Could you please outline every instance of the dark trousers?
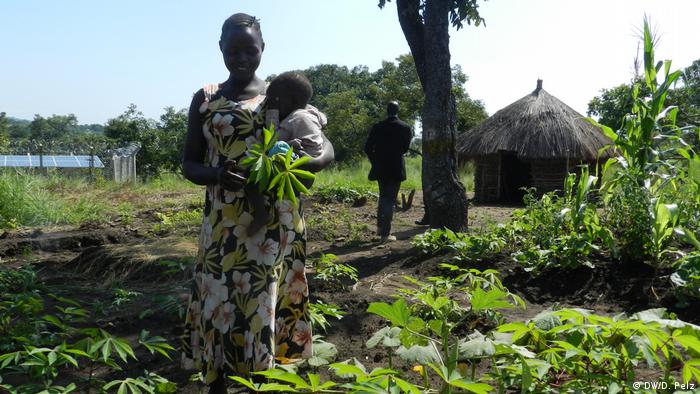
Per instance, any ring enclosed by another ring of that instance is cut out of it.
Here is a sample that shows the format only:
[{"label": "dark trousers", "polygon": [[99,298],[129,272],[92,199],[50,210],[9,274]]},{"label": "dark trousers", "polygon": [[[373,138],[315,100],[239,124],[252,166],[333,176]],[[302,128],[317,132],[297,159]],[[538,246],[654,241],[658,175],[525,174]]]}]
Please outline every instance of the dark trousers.
[{"label": "dark trousers", "polygon": [[396,200],[400,188],[401,180],[378,180],[379,190],[379,197],[377,213],[377,227],[378,235],[384,237],[390,235],[391,231],[391,223],[393,216],[394,208]]}]

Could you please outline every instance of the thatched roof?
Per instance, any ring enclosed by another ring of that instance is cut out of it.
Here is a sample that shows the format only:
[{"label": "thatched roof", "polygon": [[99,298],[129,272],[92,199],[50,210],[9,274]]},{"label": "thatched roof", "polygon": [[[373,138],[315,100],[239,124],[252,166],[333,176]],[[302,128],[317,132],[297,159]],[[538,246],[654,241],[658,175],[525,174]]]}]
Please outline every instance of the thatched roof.
[{"label": "thatched roof", "polygon": [[[561,158],[582,159],[589,162],[597,160],[599,149],[611,143],[599,128],[586,121],[583,116],[558,99],[542,89],[542,81],[538,80],[537,89],[531,93],[497,112],[478,126],[462,134],[457,141],[457,149],[461,157],[470,158],[506,151],[515,152],[520,159],[557,159]],[[609,152],[605,152],[600,158],[609,158]]]}]

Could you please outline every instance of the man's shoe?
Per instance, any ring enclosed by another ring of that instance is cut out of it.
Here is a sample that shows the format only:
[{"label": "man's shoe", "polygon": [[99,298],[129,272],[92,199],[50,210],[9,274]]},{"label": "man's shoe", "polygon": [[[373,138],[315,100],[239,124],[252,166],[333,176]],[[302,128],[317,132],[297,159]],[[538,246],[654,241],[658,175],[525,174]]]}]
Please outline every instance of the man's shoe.
[{"label": "man's shoe", "polygon": [[392,242],[397,240],[397,238],[393,235],[387,235],[389,236],[385,236],[381,237],[381,241],[379,242],[383,243]]}]

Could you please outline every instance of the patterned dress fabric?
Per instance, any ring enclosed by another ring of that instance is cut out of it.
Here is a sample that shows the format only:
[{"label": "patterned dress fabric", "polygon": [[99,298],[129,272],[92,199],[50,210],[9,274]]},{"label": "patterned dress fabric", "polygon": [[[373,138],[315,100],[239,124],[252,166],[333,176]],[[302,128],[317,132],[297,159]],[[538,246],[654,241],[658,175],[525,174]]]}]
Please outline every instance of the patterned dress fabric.
[{"label": "patterned dress fabric", "polygon": [[[183,368],[201,370],[207,384],[213,382],[220,374],[246,376],[251,372],[272,368],[275,362],[285,363],[312,356],[312,338],[308,307],[308,285],[305,274],[305,225],[300,209],[287,200],[277,200],[270,195],[264,195],[269,221],[259,232],[249,236],[247,229],[253,218],[253,208],[248,202],[244,190],[233,192],[224,190],[217,185],[209,185],[206,189],[204,214],[199,241],[199,249],[195,262],[193,283],[187,310],[183,340]],[[251,145],[258,142],[265,119],[265,100],[263,95],[244,101],[234,102],[218,94],[206,98],[199,110],[204,116],[203,132],[208,148],[205,166],[222,167],[227,160],[241,160]]]}]

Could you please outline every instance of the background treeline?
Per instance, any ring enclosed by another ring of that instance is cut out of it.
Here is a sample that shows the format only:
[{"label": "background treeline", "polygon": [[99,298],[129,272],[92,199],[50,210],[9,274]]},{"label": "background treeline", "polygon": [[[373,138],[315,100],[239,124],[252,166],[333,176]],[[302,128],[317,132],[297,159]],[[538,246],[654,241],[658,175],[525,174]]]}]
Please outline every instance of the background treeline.
[{"label": "background treeline", "polygon": [[[0,114],[0,153],[26,154],[38,152],[40,143],[44,153],[87,154],[92,150],[104,157],[109,156],[109,150],[125,145],[129,142],[137,142],[142,146],[137,158],[140,173],[146,176],[156,175],[163,171],[178,171],[187,125],[187,113],[185,109],[166,108],[158,120],[148,119],[132,103],[123,113],[102,124],[81,125],[74,114],[45,117],[38,115],[31,121],[7,117],[4,113]],[[386,103],[393,98],[401,102],[401,117],[411,124],[416,124],[419,120],[424,97],[411,55],[402,55],[393,62],[385,61],[379,69],[371,73],[366,66],[347,67],[331,64],[318,65],[302,71],[308,76],[314,87],[313,104],[328,115],[329,123],[326,132],[336,148],[337,161],[346,163],[361,155],[363,144],[371,124],[386,117]],[[483,103],[470,98],[465,89],[467,77],[457,65],[453,70],[454,93],[457,99],[459,129],[463,131],[477,124],[487,117]]]},{"label": "background treeline", "polygon": [[[137,142],[142,146],[137,158],[140,173],[147,177],[156,175],[163,171],[178,171],[186,131],[187,119],[186,110],[166,107],[158,120],[147,118],[132,103],[122,114],[108,120],[106,124],[80,124],[74,114],[45,116],[35,115],[33,120],[14,119],[0,112],[0,153],[26,154],[39,152],[39,143],[46,154],[88,154],[91,150],[106,159],[109,155],[109,150],[123,146],[130,142]],[[312,103],[328,115],[329,121],[326,132],[335,145],[338,163],[349,163],[362,154],[362,146],[371,124],[385,117],[385,105],[390,100],[395,99],[401,102],[400,117],[413,125],[419,131],[420,114],[424,98],[412,57],[403,54],[393,61],[384,61],[379,69],[372,72],[365,66],[348,67],[331,64],[318,65],[303,70],[315,87]],[[668,92],[667,102],[680,108],[676,123],[681,126],[700,124],[700,58],[682,71],[681,79]],[[632,88],[641,77],[637,76],[629,83],[603,90],[588,103],[588,114],[617,131],[625,114],[630,112],[632,105]],[[453,87],[457,108],[457,131],[463,132],[477,125],[488,116],[481,101],[470,98],[465,88],[468,78],[458,65],[452,68]],[[640,92],[641,97],[649,92]],[[415,145],[420,146],[417,138]]]},{"label": "background treeline", "polygon": [[[599,123],[606,125],[615,130],[619,130],[626,114],[630,113],[633,104],[632,93],[635,86],[640,89],[639,96],[644,97],[650,96],[647,85],[643,81],[644,76],[638,74],[627,84],[623,84],[607,89],[602,89],[599,96],[594,97],[589,103],[587,115],[598,118]],[[689,66],[681,70],[681,75],[673,88],[669,89],[666,99],[667,104],[679,108],[676,120],[678,126],[683,127],[700,124],[700,58]]]}]

